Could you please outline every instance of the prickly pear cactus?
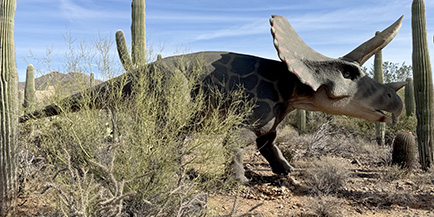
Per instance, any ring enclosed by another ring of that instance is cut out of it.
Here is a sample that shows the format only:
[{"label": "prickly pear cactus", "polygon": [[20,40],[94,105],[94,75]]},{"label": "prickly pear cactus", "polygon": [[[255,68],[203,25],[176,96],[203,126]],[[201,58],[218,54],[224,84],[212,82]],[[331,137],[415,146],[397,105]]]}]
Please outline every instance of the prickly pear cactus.
[{"label": "prickly pear cactus", "polygon": [[416,149],[415,138],[411,132],[404,130],[402,130],[397,133],[393,143],[392,158],[392,164],[398,165],[402,167],[403,168],[407,168],[411,169],[414,165],[416,162]]},{"label": "prickly pear cactus", "polygon": [[145,0],[132,0],[132,23],[131,27],[132,39],[132,51],[131,53],[132,59],[129,54],[124,34],[122,30],[118,30],[116,33],[116,42],[119,55],[122,64],[125,70],[128,71],[134,67],[142,66],[146,64],[146,36],[145,13]]},{"label": "prickly pear cactus", "polygon": [[[375,54],[374,65],[374,80],[380,83],[384,83],[383,78],[383,71],[382,64],[383,66],[382,55],[382,49]],[[379,145],[384,145],[385,141],[385,127],[386,129],[385,123],[376,122],[376,140]],[[377,35],[382,32],[378,31],[377,30],[376,35]]]},{"label": "prickly pear cactus", "polygon": [[412,7],[412,25],[413,47],[412,61],[416,108],[417,128],[418,145],[420,162],[423,169],[428,169],[433,164],[433,149],[432,144],[434,140],[433,113],[434,106],[433,101],[434,97],[433,93],[432,74],[428,46],[426,26],[425,8],[425,4],[423,0],[413,0]]},{"label": "prickly pear cactus", "polygon": [[26,77],[24,93],[24,100],[23,107],[31,109],[35,104],[36,100],[35,95],[35,83],[34,68],[32,64],[28,65],[26,73]]},{"label": "prickly pear cactus", "polygon": [[415,115],[415,103],[414,92],[414,88],[413,79],[410,77],[409,76],[406,80],[407,83],[405,87],[405,100],[406,116],[409,117]]},{"label": "prickly pear cactus", "polygon": [[14,205],[15,197],[17,186],[16,178],[17,176],[17,143],[18,107],[18,83],[15,56],[14,33],[14,17],[16,9],[16,0],[1,0],[0,9],[0,50],[1,56],[0,60],[1,64],[0,71],[0,75],[3,79],[0,79],[0,111],[0,127],[2,130],[0,134],[0,150],[1,154],[0,161],[0,216],[7,216],[8,211],[10,215]]}]

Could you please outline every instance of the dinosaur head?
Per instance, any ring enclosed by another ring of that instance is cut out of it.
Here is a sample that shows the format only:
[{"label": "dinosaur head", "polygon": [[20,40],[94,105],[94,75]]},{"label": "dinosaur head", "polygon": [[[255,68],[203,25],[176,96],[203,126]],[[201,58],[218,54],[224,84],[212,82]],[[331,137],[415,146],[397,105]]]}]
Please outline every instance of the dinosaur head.
[{"label": "dinosaur head", "polygon": [[[402,102],[396,91],[405,85],[405,83],[400,83],[382,84],[375,81],[368,77],[361,69],[361,65],[367,61],[374,54],[385,47],[396,35],[401,27],[402,17],[389,27],[361,45],[343,57],[336,59],[327,57],[318,53],[304,43],[291,26],[286,18],[274,15],[270,20],[271,26],[271,30],[274,40],[274,44],[278,52],[280,59],[288,66],[288,71],[296,75],[303,84],[307,85],[313,90],[313,94],[295,99],[293,104],[295,108],[322,111],[330,114],[345,115],[361,118],[372,121],[390,122],[399,116],[402,110]],[[386,115],[387,111],[393,115]]]}]

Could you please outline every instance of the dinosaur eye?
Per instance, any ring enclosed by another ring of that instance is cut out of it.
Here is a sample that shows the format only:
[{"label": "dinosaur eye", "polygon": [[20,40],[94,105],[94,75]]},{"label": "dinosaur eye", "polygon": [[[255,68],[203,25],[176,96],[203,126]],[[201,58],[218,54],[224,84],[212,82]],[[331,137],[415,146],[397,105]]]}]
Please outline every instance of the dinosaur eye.
[{"label": "dinosaur eye", "polygon": [[345,70],[344,70],[342,74],[345,79],[351,79],[351,73],[349,71]]},{"label": "dinosaur eye", "polygon": [[359,72],[359,68],[355,66],[351,65],[347,64],[349,65],[344,65],[341,69],[342,76],[346,79],[350,79],[353,80],[357,78],[360,74]]}]

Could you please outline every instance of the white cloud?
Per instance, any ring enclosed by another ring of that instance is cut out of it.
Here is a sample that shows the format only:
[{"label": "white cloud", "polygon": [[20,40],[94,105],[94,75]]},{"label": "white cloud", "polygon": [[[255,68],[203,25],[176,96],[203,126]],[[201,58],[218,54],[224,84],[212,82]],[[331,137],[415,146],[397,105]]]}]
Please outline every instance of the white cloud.
[{"label": "white cloud", "polygon": [[204,33],[199,35],[193,39],[194,41],[201,40],[207,40],[225,37],[238,36],[261,34],[267,32],[269,28],[269,26],[268,22],[261,20],[257,20],[246,24],[233,27],[225,28],[219,30],[211,31]]},{"label": "white cloud", "polygon": [[115,19],[122,18],[130,18],[129,11],[128,12],[128,16],[125,12],[113,11],[106,8],[98,7],[97,8],[97,4],[94,4],[94,1],[81,1],[75,2],[72,0],[60,0],[59,8],[62,12],[63,16],[71,22],[75,20],[96,19],[106,19],[111,18],[109,19],[117,18]]}]

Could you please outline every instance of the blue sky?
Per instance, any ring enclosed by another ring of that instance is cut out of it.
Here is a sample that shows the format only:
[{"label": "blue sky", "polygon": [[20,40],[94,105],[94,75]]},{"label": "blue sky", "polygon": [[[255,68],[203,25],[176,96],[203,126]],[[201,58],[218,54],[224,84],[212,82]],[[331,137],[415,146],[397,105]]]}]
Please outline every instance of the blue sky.
[{"label": "blue sky", "polygon": [[[160,53],[165,57],[175,54],[210,50],[239,52],[273,59],[277,59],[270,32],[269,19],[272,14],[278,14],[286,17],[303,40],[315,50],[329,57],[341,57],[374,35],[375,31],[385,29],[402,15],[404,15],[403,25],[399,34],[383,51],[383,61],[411,64],[411,0],[302,0],[274,0],[270,1],[258,0],[163,0],[146,0],[147,45],[153,49],[154,53]],[[24,58],[45,74],[43,65],[29,57],[31,51],[36,58],[42,59],[46,57],[47,47],[53,51],[51,69],[65,72],[65,53],[68,49],[63,36],[69,33],[73,39],[91,44],[102,36],[114,42],[114,34],[119,28],[125,31],[128,45],[130,44],[131,0],[18,0],[15,21],[15,40],[17,67],[20,81],[24,81],[27,64]],[[434,1],[426,0],[429,47],[433,63],[434,49],[433,39],[434,31]],[[115,44],[112,45],[112,56],[116,55]],[[372,62],[372,58],[365,65],[370,69]]]}]

